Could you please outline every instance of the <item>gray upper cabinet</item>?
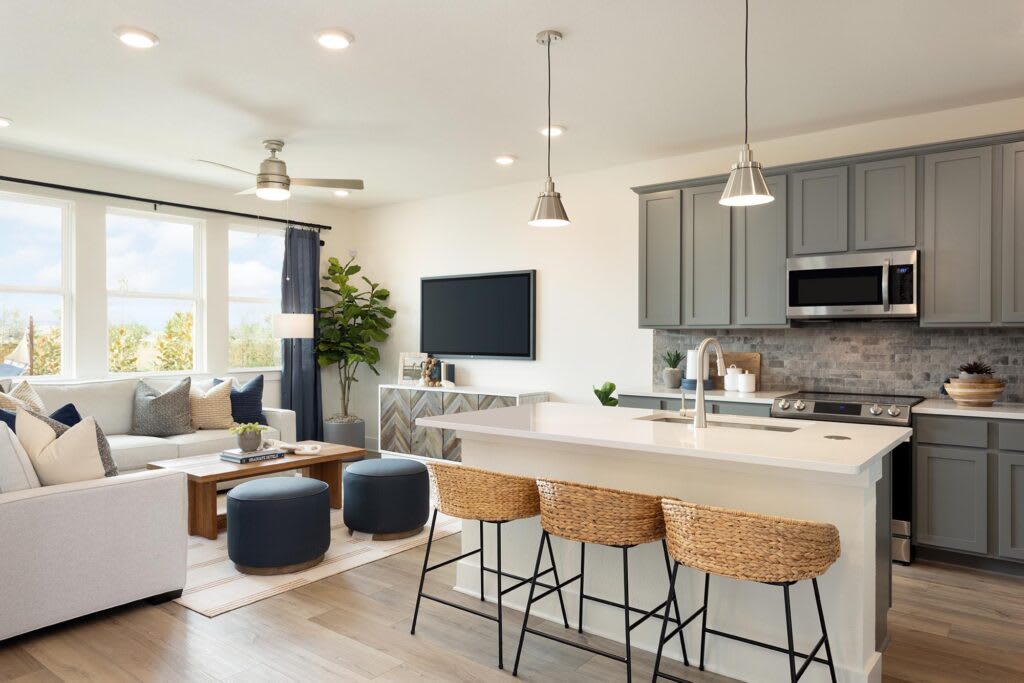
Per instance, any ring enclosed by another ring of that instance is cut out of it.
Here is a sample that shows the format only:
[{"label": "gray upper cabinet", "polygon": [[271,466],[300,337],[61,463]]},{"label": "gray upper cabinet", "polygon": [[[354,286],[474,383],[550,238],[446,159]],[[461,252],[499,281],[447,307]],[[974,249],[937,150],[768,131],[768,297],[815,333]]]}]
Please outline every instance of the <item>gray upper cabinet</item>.
[{"label": "gray upper cabinet", "polygon": [[916,161],[913,156],[858,164],[854,167],[854,249],[862,250],[914,247],[916,243]]},{"label": "gray upper cabinet", "polygon": [[1024,560],[1024,453],[999,453],[997,457],[998,480],[998,554],[1006,559]]},{"label": "gray upper cabinet", "polygon": [[987,454],[985,450],[922,445],[916,446],[916,518],[914,525],[916,543],[986,554],[988,548],[988,496]]},{"label": "gray upper cabinet", "polygon": [[639,202],[640,247],[639,252],[639,323],[641,327],[663,327],[680,326],[682,322],[682,265],[681,194],[679,189],[640,195]]},{"label": "gray upper cabinet", "polygon": [[732,272],[733,280],[733,323],[738,326],[783,326],[787,324],[786,311],[786,271],[785,267],[787,226],[787,184],[785,175],[765,179],[776,201],[765,205],[733,210],[733,224]]},{"label": "gray upper cabinet", "polygon": [[718,203],[725,184],[717,184],[685,189],[683,198],[684,308],[684,325],[693,327],[728,326],[731,321],[730,283],[731,277],[731,209]]},{"label": "gray upper cabinet", "polygon": [[1002,246],[1000,250],[1002,261],[1002,290],[1001,321],[1009,323],[1024,323],[1024,143],[1016,143],[1003,146],[1003,199]]},{"label": "gray upper cabinet", "polygon": [[921,292],[922,304],[921,325],[979,324],[992,322],[992,149],[984,147],[927,155],[924,159],[924,225]]},{"label": "gray upper cabinet", "polygon": [[841,252],[848,250],[848,172],[846,166],[793,173],[790,177],[791,207],[790,247],[792,255],[802,255]]}]

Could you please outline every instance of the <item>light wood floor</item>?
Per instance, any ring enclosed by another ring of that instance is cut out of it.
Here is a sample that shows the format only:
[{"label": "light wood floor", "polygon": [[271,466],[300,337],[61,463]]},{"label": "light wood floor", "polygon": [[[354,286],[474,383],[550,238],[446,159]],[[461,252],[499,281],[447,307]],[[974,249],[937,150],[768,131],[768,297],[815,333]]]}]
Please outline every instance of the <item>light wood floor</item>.
[{"label": "light wood floor", "polygon": [[[347,572],[210,620],[170,602],[156,607],[137,603],[0,643],[0,681],[226,681],[252,683],[263,681],[513,681],[509,673],[494,668],[493,624],[440,605],[425,602],[415,638],[408,634],[422,547]],[[887,683],[921,682],[1024,681],[1024,582],[1020,580],[919,563],[908,569],[897,569],[894,609],[891,616],[892,644],[883,661]],[[524,681],[623,681],[622,664],[534,638],[519,674]],[[519,622],[518,613],[509,612],[506,630],[506,664],[511,667]],[[454,568],[434,572],[427,585],[437,594],[454,580]],[[650,680],[651,658],[640,653],[634,671],[637,681]],[[436,543],[439,557],[458,553],[458,535]],[[687,670],[684,675],[698,683],[719,683],[729,679]],[[480,602],[450,591],[452,599],[479,607]],[[588,641],[603,647],[614,646],[595,638]],[[786,679],[784,664],[778,680]],[[681,666],[670,672],[684,674]]]}]

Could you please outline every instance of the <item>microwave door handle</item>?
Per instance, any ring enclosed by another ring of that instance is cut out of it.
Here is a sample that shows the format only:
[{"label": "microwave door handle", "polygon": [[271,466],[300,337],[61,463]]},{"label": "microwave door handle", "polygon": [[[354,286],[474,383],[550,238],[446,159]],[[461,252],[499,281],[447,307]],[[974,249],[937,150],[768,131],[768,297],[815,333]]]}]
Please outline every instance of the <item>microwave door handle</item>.
[{"label": "microwave door handle", "polygon": [[881,287],[883,311],[888,313],[891,309],[889,290],[889,277],[890,259],[888,258],[884,258],[882,264],[882,278]]}]

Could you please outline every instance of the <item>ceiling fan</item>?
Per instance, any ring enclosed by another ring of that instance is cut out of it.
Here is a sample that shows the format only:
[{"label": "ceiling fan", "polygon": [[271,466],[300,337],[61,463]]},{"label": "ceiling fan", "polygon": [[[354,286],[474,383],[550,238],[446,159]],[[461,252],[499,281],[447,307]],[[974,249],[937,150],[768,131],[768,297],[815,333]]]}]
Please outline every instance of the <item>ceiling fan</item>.
[{"label": "ceiling fan", "polygon": [[276,139],[267,139],[262,142],[265,149],[269,152],[269,156],[260,163],[259,172],[255,173],[214,161],[202,160],[197,161],[222,167],[256,177],[256,185],[235,194],[238,195],[254,194],[261,199],[275,201],[287,200],[290,196],[290,186],[307,186],[346,190],[361,190],[365,187],[362,179],[289,178],[285,162],[276,155],[284,148],[284,141]]}]

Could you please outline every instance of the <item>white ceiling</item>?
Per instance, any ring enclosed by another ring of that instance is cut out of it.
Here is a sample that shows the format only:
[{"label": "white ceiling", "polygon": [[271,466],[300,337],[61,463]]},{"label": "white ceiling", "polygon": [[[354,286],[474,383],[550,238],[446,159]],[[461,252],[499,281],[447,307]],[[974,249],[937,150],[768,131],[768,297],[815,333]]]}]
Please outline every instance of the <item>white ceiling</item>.
[{"label": "white ceiling", "polygon": [[[536,31],[550,27],[564,31],[566,39],[553,47],[554,121],[568,126],[568,134],[554,143],[554,175],[738,143],[742,135],[742,0],[674,0],[249,0],[230,2],[207,0],[51,0],[5,3],[0,34],[0,114],[16,122],[0,133],[0,145],[30,149],[243,189],[247,178],[190,161],[202,157],[254,170],[262,156],[261,139],[282,136],[291,175],[366,179],[366,191],[335,201],[327,191],[301,190],[304,196],[358,207],[536,179],[539,186],[544,176],[544,140],[536,131],[544,122],[544,49],[533,41]],[[751,0],[751,140],[1024,95],[1024,2],[1011,0]],[[125,48],[111,32],[124,23],[158,33],[162,44],[148,52]],[[357,37],[350,49],[329,53],[314,42],[313,33],[326,26],[342,26]],[[498,168],[491,159],[500,152],[519,156],[516,166]]]}]

